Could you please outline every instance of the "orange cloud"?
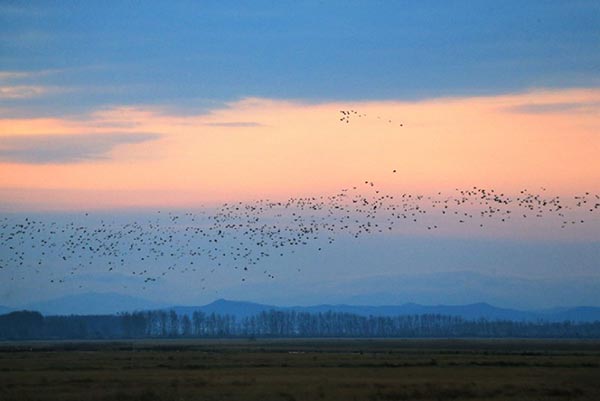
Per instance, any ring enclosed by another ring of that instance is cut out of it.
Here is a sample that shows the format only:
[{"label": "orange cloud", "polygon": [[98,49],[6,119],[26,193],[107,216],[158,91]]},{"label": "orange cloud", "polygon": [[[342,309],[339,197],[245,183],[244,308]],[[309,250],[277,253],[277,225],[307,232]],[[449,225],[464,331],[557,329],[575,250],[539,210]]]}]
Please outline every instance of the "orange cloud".
[{"label": "orange cloud", "polygon": [[[0,119],[0,149],[3,137],[23,135],[50,135],[107,134],[116,130],[129,135],[155,133],[161,136],[156,140],[122,144],[109,151],[108,158],[68,164],[37,165],[7,162],[0,164],[0,195],[7,203],[26,191],[32,207],[65,203],[58,191],[68,191],[71,201],[64,207],[73,207],[73,199],[81,198],[82,207],[148,206],[163,202],[170,206],[210,203],[222,200],[328,193],[369,179],[391,192],[413,191],[430,192],[474,185],[492,187],[507,191],[544,186],[556,192],[600,191],[600,163],[597,156],[600,150],[600,89],[554,90],[497,96],[433,99],[420,101],[390,101],[311,103],[249,98],[202,115],[176,116],[154,107],[121,107],[96,111],[83,119]],[[340,122],[340,110],[354,109],[364,116],[352,115],[350,123]],[[56,199],[47,196],[49,190],[57,193]],[[94,199],[94,191],[102,195]]]}]

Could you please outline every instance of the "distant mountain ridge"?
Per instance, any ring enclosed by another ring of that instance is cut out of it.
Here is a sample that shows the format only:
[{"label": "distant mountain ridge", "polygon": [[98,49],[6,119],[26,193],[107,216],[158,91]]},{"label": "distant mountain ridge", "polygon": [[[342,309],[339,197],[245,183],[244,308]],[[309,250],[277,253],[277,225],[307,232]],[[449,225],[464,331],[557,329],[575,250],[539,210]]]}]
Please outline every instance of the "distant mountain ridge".
[{"label": "distant mountain ridge", "polygon": [[463,305],[422,305],[411,303],[400,305],[367,306],[339,304],[331,305],[327,304],[311,306],[288,306],[284,307],[250,302],[220,299],[203,306],[176,306],[168,309],[174,310],[179,314],[191,315],[194,311],[200,311],[207,314],[227,314],[242,318],[272,310],[304,312],[309,313],[325,313],[329,311],[333,312],[355,314],[363,316],[387,316],[433,314],[455,316],[470,320],[482,319],[495,320],[534,321],[540,320],[558,322],[569,320],[583,322],[600,321],[600,307],[578,307],[536,311],[524,311],[497,307],[484,303],[478,303]]},{"label": "distant mountain ridge", "polygon": [[455,316],[470,320],[484,319],[493,320],[533,321],[542,320],[552,322],[572,321],[585,322],[600,321],[600,307],[583,306],[567,308],[556,308],[544,310],[520,310],[496,307],[487,303],[477,303],[461,305],[423,305],[414,303],[374,306],[370,305],[324,304],[308,306],[280,306],[243,301],[220,299],[202,306],[173,306],[117,293],[89,293],[67,296],[17,307],[0,306],[0,315],[17,310],[34,310],[46,315],[96,315],[159,309],[176,311],[180,315],[190,315],[197,311],[210,314],[232,315],[239,319],[247,317],[272,310],[312,313],[325,313],[329,311],[367,316],[387,316],[433,314]]},{"label": "distant mountain ridge", "polygon": [[12,308],[0,305],[0,314],[4,314],[9,313],[15,310]]},{"label": "distant mountain ridge", "polygon": [[114,314],[121,312],[164,308],[167,305],[113,292],[103,293],[96,293],[94,292],[67,296],[50,300],[28,304],[22,307],[11,309],[30,310],[38,311],[44,315],[91,315]]}]

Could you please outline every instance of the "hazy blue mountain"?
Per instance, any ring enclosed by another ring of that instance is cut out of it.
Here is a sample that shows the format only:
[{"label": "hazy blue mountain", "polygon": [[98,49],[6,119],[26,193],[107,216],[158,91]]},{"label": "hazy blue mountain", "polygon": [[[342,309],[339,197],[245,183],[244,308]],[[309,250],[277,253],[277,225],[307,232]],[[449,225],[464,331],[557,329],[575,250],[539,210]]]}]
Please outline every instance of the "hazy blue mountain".
[{"label": "hazy blue mountain", "polygon": [[476,319],[531,321],[541,320],[550,321],[600,321],[600,307],[583,307],[585,306],[530,311],[495,307],[487,303],[476,303],[460,305],[425,305],[414,303],[406,303],[399,305],[381,305],[377,306],[340,304],[324,304],[309,306],[278,306],[260,303],[220,299],[202,306],[171,306],[117,293],[86,293],[15,307],[0,307],[0,314],[23,309],[40,311],[43,315],[96,314],[114,314],[119,312],[162,309],[174,310],[179,314],[192,314],[195,310],[210,314],[227,314],[242,318],[254,315],[265,311],[274,310],[314,313],[325,313],[329,311],[367,316],[386,316],[428,314],[435,314],[456,316],[471,320]]},{"label": "hazy blue mountain", "polygon": [[512,309],[533,311],[557,305],[566,307],[589,306],[600,306],[600,277],[596,275],[585,275],[574,277],[551,276],[542,274],[536,277],[524,277],[507,274],[490,274],[463,270],[461,271],[375,274],[371,275],[350,275],[318,280],[300,278],[294,281],[284,280],[275,287],[270,283],[249,283],[243,287],[243,294],[237,286],[219,291],[221,298],[246,300],[272,305],[307,305],[330,304],[361,305],[404,305],[408,303],[415,303],[421,305],[468,305],[481,302]]},{"label": "hazy blue mountain", "polygon": [[[566,308],[562,308],[556,309],[552,311],[543,311],[540,313],[544,319],[555,321],[595,321],[600,320],[600,308],[597,307],[581,306],[580,307]],[[543,317],[546,315],[551,316],[550,319]]]},{"label": "hazy blue mountain", "polygon": [[74,314],[78,315],[103,314],[113,314],[121,312],[139,310],[156,309],[164,307],[165,305],[143,299],[111,292],[109,293],[89,293],[73,295],[36,303],[29,304],[19,309],[35,310],[40,312],[45,315],[67,315]]},{"label": "hazy blue mountain", "polygon": [[242,318],[258,314],[258,313],[275,309],[284,309],[275,306],[243,301],[233,301],[220,299],[203,306],[178,306],[171,308],[179,314],[187,314],[191,315],[194,311],[200,311],[209,314],[213,313],[226,315],[233,315],[238,318]]},{"label": "hazy blue mountain", "polygon": [[458,271],[411,275],[372,276],[360,280],[347,279],[329,291],[338,293],[343,289],[348,293],[355,294],[340,302],[353,305],[360,304],[366,305],[373,304],[403,305],[407,302],[414,302],[419,304],[466,305],[484,301],[492,305],[503,305],[508,308],[520,310],[531,310],[540,308],[540,305],[549,305],[553,298],[569,302],[569,306],[592,305],[598,303],[598,294],[600,290],[600,280],[596,277],[576,277],[564,278],[550,277],[533,279],[514,276],[497,276],[468,271]]},{"label": "hazy blue mountain", "polygon": [[0,305],[0,314],[4,314],[9,313],[15,310],[12,308]]},{"label": "hazy blue mountain", "polygon": [[579,321],[593,321],[600,320],[600,307],[579,307],[540,311],[525,311],[495,307],[486,303],[477,303],[465,305],[438,305],[430,306],[411,303],[400,305],[372,306],[358,306],[341,304],[337,305],[293,306],[284,307],[250,302],[232,301],[221,299],[203,306],[180,306],[172,308],[180,314],[191,314],[195,311],[201,311],[205,313],[226,314],[233,315],[239,318],[250,316],[264,311],[275,310],[315,313],[325,313],[329,311],[356,314],[364,316],[385,316],[427,314],[435,314],[456,316],[471,320],[483,318],[493,320],[535,321],[535,320],[558,321],[570,320]]},{"label": "hazy blue mountain", "polygon": [[494,307],[486,303],[478,303],[466,305],[440,305],[430,306],[411,303],[401,305],[373,306],[329,305],[322,305],[311,307],[294,307],[292,308],[299,311],[314,312],[325,312],[329,310],[338,312],[351,313],[367,316],[371,315],[376,316],[412,315],[419,314],[437,314],[454,316],[458,316],[468,319],[477,319],[481,318],[502,320],[500,319],[519,320],[523,320],[536,319],[536,315],[530,312],[521,311]]}]

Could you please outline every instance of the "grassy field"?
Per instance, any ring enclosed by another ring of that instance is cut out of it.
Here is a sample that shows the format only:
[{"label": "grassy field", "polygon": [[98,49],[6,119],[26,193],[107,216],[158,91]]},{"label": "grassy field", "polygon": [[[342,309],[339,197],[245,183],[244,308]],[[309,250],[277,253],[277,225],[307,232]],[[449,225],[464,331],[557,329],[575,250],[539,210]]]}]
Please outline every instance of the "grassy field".
[{"label": "grassy field", "polygon": [[52,342],[0,343],[0,401],[24,400],[259,400],[515,400],[600,400],[600,341],[502,340],[287,340],[191,340],[112,342]]}]

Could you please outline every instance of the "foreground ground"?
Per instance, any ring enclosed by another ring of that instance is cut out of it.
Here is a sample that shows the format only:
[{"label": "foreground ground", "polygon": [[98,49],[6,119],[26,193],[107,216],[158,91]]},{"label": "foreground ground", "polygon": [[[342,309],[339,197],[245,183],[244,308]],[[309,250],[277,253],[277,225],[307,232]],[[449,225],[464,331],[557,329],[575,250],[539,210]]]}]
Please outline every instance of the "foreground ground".
[{"label": "foreground ground", "polygon": [[600,400],[600,341],[494,340],[329,340],[197,340],[110,342],[62,342],[0,343],[0,400],[91,400],[363,400]]}]

